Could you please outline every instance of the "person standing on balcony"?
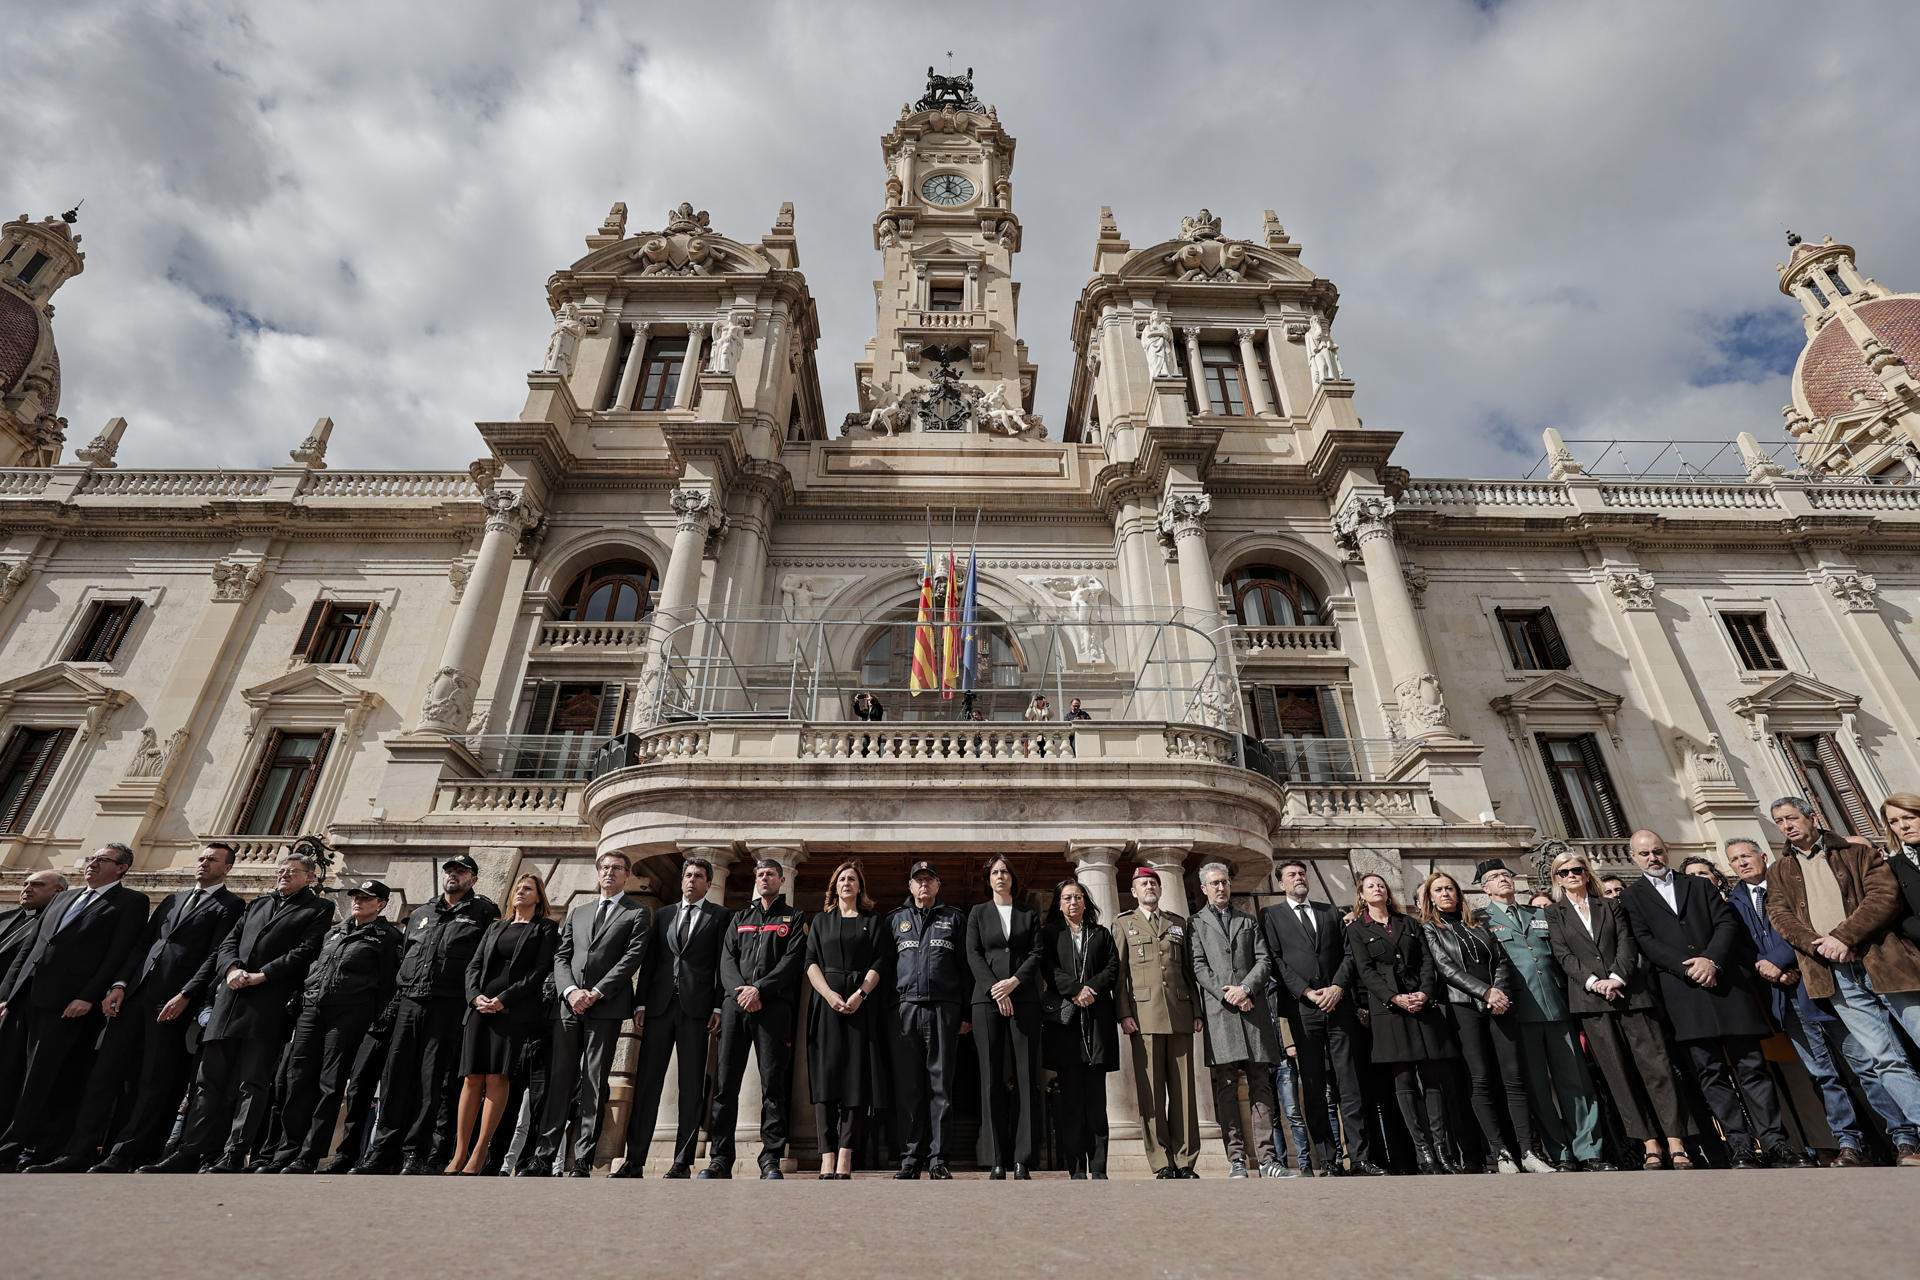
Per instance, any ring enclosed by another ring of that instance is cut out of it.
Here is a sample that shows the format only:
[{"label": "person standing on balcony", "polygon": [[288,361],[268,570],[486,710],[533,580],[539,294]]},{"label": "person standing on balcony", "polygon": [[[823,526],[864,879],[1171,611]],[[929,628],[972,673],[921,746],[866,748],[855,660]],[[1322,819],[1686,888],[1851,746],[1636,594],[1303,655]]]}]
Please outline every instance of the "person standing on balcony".
[{"label": "person standing on balcony", "polygon": [[1131,1038],[1133,1074],[1147,1160],[1159,1179],[1193,1179],[1199,1151],[1199,1128],[1192,1049],[1194,1035],[1204,1030],[1189,957],[1190,937],[1187,919],[1159,910],[1162,884],[1154,868],[1142,865],[1134,871],[1131,885],[1137,908],[1118,916],[1111,928],[1120,960],[1115,1002],[1121,1030]]},{"label": "person standing on balcony", "polygon": [[[1282,1008],[1290,1025],[1315,1169],[1321,1177],[1337,1173],[1336,1138],[1343,1138],[1350,1153],[1350,1174],[1377,1176],[1386,1172],[1373,1158],[1358,1064],[1362,1036],[1355,999],[1348,997],[1356,981],[1340,916],[1328,902],[1311,900],[1307,864],[1291,859],[1277,870],[1285,901],[1262,912],[1263,937],[1281,989]],[[1329,1067],[1337,1090],[1340,1134],[1335,1134],[1328,1093]]]},{"label": "person standing on balcony", "polygon": [[[632,866],[627,854],[609,849],[596,858],[597,897],[573,908],[563,923],[553,962],[553,985],[560,998],[561,1015],[552,1029],[552,1048],[544,1114],[535,1115],[528,1143],[534,1147],[532,1159],[522,1158],[519,1176],[550,1176],[569,1122],[575,1126],[574,1146],[567,1154],[565,1176],[589,1177],[604,1114],[609,1075],[622,1024],[637,1010],[635,981],[643,962],[652,927],[652,912],[637,899],[626,894]],[[621,1169],[612,1176],[640,1176],[637,1163],[631,1171]]]},{"label": "person standing on balcony", "polygon": [[1515,878],[1501,858],[1480,861],[1474,877],[1489,899],[1484,913],[1488,930],[1504,950],[1515,980],[1507,993],[1514,1003],[1531,1101],[1546,1155],[1561,1171],[1611,1169],[1601,1146],[1599,1113],[1590,1073],[1577,1047],[1566,1001],[1564,976],[1553,957],[1549,923],[1543,910],[1516,901]]},{"label": "person standing on balcony", "polygon": [[733,917],[722,946],[720,979],[723,993],[716,1087],[709,1125],[710,1163],[700,1178],[731,1177],[741,1090],[751,1047],[762,1084],[759,1166],[761,1179],[782,1180],[781,1163],[786,1153],[794,1037],[802,964],[806,947],[807,914],[790,905],[782,894],[785,868],[776,858],[761,857],[754,866],[754,902]]},{"label": "person standing on balcony", "polygon": [[886,930],[892,944],[895,1003],[891,1041],[895,1088],[895,1111],[901,1160],[895,1179],[916,1180],[923,1169],[933,1181],[952,1177],[945,1158],[945,1130],[961,1035],[966,1032],[965,1007],[972,980],[963,951],[967,923],[957,908],[939,903],[941,880],[932,863],[917,861],[909,872],[910,901],[886,916]]},{"label": "person standing on balcony", "polygon": [[1093,717],[1083,708],[1081,699],[1076,697],[1070,701],[1069,709],[1064,719],[1070,721],[1090,721]]},{"label": "person standing on balcony", "polygon": [[[1018,880],[1004,854],[989,859],[984,876],[990,899],[973,907],[967,921],[966,950],[972,977],[972,1019],[981,1075],[982,1113],[987,1122],[991,1180],[1005,1180],[1009,1164],[1016,1180],[1029,1180],[1038,1150],[1039,1005],[1043,964],[1039,914],[1021,901]],[[1005,1085],[1009,1075],[1014,1083],[1011,1098]]]},{"label": "person standing on balcony", "polygon": [[1240,1125],[1238,1096],[1241,1080],[1246,1081],[1258,1168],[1254,1176],[1287,1177],[1276,1143],[1276,1106],[1272,1091],[1272,1067],[1281,1057],[1273,1013],[1266,1000],[1270,962],[1260,927],[1250,914],[1232,909],[1230,867],[1217,861],[1201,868],[1199,879],[1208,904],[1193,917],[1191,949],[1195,985],[1205,1028],[1205,1046],[1215,1107],[1232,1178],[1248,1177],[1247,1136]]},{"label": "person standing on balcony", "polygon": [[666,1178],[689,1179],[699,1131],[709,1038],[720,1024],[720,955],[731,913],[707,899],[713,868],[705,858],[689,857],[682,862],[680,901],[662,909],[637,985],[641,1004],[634,1020],[642,1035],[633,1083],[633,1104],[628,1123],[625,1176],[638,1176],[651,1145],[670,1057],[677,1065],[679,1093],[674,1146]]},{"label": "person standing on balcony", "polygon": [[879,699],[870,693],[863,691],[855,694],[853,701],[854,718],[859,721],[882,721],[885,717],[884,708]]},{"label": "person standing on balcony", "polygon": [[398,1002],[380,1084],[377,1120],[368,1152],[353,1172],[368,1174],[437,1174],[453,1142],[453,1114],[466,1003],[466,971],[487,926],[500,915],[497,905],[476,891],[479,867],[470,855],[462,853],[442,861],[442,893],[412,913],[405,926],[406,945],[400,969]]},{"label": "person standing on balcony", "polygon": [[1031,698],[1023,717],[1026,721],[1033,722],[1049,721],[1053,719],[1051,704],[1044,694],[1035,694]]}]

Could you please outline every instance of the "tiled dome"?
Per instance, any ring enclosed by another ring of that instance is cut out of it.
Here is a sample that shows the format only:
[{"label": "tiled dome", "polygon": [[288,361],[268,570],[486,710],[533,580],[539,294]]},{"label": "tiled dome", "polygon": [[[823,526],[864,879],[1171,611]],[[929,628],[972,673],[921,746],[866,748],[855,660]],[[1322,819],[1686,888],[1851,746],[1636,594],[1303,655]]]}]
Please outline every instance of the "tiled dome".
[{"label": "tiled dome", "polygon": [[[1845,325],[1837,318],[1830,319],[1803,351],[1795,372],[1795,384],[1811,415],[1819,420],[1856,408],[1851,393],[1858,388],[1874,402],[1884,400],[1884,391]],[[1920,368],[1920,297],[1899,296],[1861,303],[1853,309],[1883,343],[1911,367]]]},{"label": "tiled dome", "polygon": [[10,291],[0,289],[0,392],[11,391],[27,371],[39,341],[42,319],[34,305]]}]

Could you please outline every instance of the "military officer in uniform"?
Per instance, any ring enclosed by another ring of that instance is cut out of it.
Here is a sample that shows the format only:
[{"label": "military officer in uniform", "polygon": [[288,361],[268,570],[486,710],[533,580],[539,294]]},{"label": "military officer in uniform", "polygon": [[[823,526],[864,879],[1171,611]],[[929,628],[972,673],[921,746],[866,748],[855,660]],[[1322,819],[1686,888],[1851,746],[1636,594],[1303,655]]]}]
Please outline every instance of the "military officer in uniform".
[{"label": "military officer in uniform", "polygon": [[885,926],[894,951],[895,1004],[891,1038],[901,1163],[896,1179],[916,1180],[923,1168],[934,1181],[952,1178],[945,1160],[945,1121],[953,1088],[960,1036],[967,1030],[964,1019],[972,978],[963,950],[965,921],[959,909],[939,903],[940,877],[930,861],[918,861],[909,872],[910,901],[888,915]]},{"label": "military officer in uniform", "polygon": [[1121,1030],[1131,1037],[1133,1073],[1147,1156],[1157,1178],[1193,1178],[1200,1143],[1193,1061],[1193,1036],[1202,1029],[1189,956],[1191,939],[1186,918],[1160,911],[1161,884],[1157,871],[1142,865],[1133,873],[1132,886],[1137,908],[1118,917],[1111,927],[1120,956],[1116,1001]]},{"label": "military officer in uniform", "polygon": [[1511,996],[1520,1032],[1528,1091],[1547,1158],[1564,1171],[1578,1169],[1599,1170],[1612,1168],[1603,1158],[1592,1078],[1578,1049],[1564,993],[1564,976],[1553,957],[1546,911],[1517,902],[1513,875],[1501,859],[1488,859],[1477,865],[1475,879],[1488,896],[1486,926],[1505,952],[1516,976]]}]

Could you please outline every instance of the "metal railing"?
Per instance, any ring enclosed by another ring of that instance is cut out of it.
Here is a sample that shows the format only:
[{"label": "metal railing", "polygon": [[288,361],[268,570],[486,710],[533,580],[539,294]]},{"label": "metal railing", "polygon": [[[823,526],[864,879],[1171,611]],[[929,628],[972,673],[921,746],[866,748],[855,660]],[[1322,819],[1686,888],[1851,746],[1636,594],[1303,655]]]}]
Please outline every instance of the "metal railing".
[{"label": "metal railing", "polygon": [[608,740],[607,734],[578,732],[546,735],[521,734],[476,735],[463,741],[479,759],[488,778],[549,781],[567,781],[582,780],[588,777],[594,756]]},{"label": "metal railing", "polygon": [[[1257,769],[1283,784],[1370,782],[1382,780],[1405,744],[1392,739],[1347,738],[1297,736],[1262,740],[1260,746],[1266,755],[1265,768]],[[1250,756],[1247,766],[1255,767],[1257,762]]]}]

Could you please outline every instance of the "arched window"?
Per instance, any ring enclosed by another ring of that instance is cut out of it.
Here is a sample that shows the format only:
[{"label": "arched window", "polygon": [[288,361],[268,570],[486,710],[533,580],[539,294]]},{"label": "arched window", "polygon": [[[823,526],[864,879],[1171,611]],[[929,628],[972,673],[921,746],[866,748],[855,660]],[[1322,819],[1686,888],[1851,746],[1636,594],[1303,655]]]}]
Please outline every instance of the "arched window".
[{"label": "arched window", "polygon": [[654,606],[660,580],[651,565],[639,560],[611,560],[594,565],[576,577],[561,600],[558,621],[609,622],[636,621],[648,615]]},{"label": "arched window", "polygon": [[[868,643],[862,655],[858,687],[884,694],[889,719],[953,719],[955,704],[928,692],[909,700],[915,609],[903,608],[893,612]],[[990,718],[1018,719],[1026,707],[1026,696],[1020,690],[1023,670],[1018,651],[1002,621],[983,612],[977,616],[973,631],[978,657],[975,680],[976,706]],[[937,670],[943,628],[934,626]]]},{"label": "arched window", "polygon": [[1271,565],[1254,565],[1235,571],[1228,579],[1236,624],[1247,626],[1327,626],[1325,611],[1315,591],[1296,573]]}]

